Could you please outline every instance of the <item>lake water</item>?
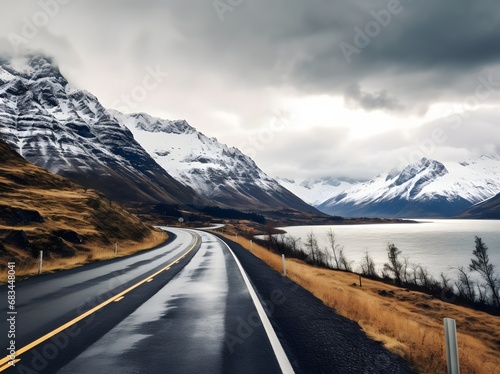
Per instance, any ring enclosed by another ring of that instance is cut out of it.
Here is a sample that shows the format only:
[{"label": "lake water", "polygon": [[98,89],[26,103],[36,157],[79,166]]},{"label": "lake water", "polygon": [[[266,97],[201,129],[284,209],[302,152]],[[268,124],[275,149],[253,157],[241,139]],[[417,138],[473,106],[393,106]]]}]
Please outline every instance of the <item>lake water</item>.
[{"label": "lake water", "polygon": [[304,226],[282,227],[290,235],[301,238],[302,244],[311,230],[315,235],[321,249],[329,245],[327,231],[332,228],[336,236],[336,243],[343,246],[347,259],[353,262],[353,271],[359,271],[361,261],[367,251],[377,265],[377,270],[380,271],[387,260],[387,243],[394,243],[402,252],[402,257],[408,257],[410,263],[423,265],[437,280],[442,272],[455,279],[457,273],[452,269],[461,266],[467,269],[475,247],[474,236],[480,237],[489,248],[488,252],[491,263],[495,265],[497,271],[500,275],[500,220],[419,220],[419,224],[379,224],[357,225],[311,226]]}]

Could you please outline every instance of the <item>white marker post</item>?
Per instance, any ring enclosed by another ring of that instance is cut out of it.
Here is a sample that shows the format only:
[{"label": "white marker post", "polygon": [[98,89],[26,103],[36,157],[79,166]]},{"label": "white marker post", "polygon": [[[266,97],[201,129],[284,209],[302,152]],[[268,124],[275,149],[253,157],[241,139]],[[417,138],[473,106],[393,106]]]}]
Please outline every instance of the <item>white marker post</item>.
[{"label": "white marker post", "polygon": [[287,277],[286,266],[286,261],[285,256],[286,255],[282,254],[282,258],[283,270],[283,277]]},{"label": "white marker post", "polygon": [[118,245],[116,241],[115,240],[114,247],[114,254],[116,257],[117,253]]},{"label": "white marker post", "polygon": [[445,337],[447,357],[447,374],[460,374],[459,362],[458,349],[458,344],[456,332],[456,320],[448,318],[444,318]]},{"label": "white marker post", "polygon": [[43,251],[42,249],[39,253],[39,269],[38,274],[41,274],[42,273],[43,259]]},{"label": "white marker post", "polygon": [[252,254],[253,252],[253,242],[254,241],[250,240],[250,250]]}]

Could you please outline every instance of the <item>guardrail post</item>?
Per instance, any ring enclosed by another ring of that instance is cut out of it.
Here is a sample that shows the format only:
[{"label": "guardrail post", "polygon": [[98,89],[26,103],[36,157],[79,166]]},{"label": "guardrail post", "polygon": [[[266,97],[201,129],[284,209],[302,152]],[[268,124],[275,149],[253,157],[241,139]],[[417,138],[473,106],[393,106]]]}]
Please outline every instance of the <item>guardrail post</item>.
[{"label": "guardrail post", "polygon": [[458,344],[456,332],[456,320],[448,318],[444,318],[445,337],[447,358],[447,374],[460,374],[459,362],[458,349]]},{"label": "guardrail post", "polygon": [[42,249],[39,253],[39,267],[38,274],[41,274],[42,273],[43,259],[43,251]]}]

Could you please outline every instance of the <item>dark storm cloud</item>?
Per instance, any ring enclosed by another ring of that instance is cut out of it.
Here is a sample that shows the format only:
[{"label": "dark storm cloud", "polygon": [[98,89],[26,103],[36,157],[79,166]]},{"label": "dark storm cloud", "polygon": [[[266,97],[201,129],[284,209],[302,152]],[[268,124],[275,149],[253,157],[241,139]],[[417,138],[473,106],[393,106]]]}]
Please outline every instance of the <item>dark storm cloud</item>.
[{"label": "dark storm cloud", "polygon": [[[231,145],[238,145],[243,139],[241,133],[265,128],[281,97],[304,98],[310,96],[344,97],[347,106],[379,115],[381,111],[400,120],[402,129],[383,134],[383,140],[369,137],[355,144],[347,133],[338,134],[333,143],[317,137],[315,123],[305,126],[301,136],[291,133],[279,137],[257,157],[264,170],[277,174],[286,169],[286,162],[296,156],[298,148],[306,156],[290,168],[292,174],[298,165],[312,174],[329,170],[353,170],[355,175],[369,174],[394,159],[403,148],[419,147],[414,142],[426,140],[426,134],[417,131],[411,132],[416,140],[401,137],[407,118],[423,116],[434,103],[465,103],[476,96],[477,85],[485,77],[492,82],[482,93],[478,104],[494,106],[500,102],[500,6],[497,0],[352,0],[348,1],[302,0],[244,0],[240,1],[184,0],[63,0],[5,0],[0,3],[0,51],[13,51],[13,34],[25,38],[22,48],[47,51],[59,65],[71,82],[96,94],[105,105],[110,105],[139,84],[149,69],[159,69],[169,76],[137,106],[154,115],[186,119],[208,135],[217,137]],[[450,134],[447,142],[437,147],[466,148],[470,128],[476,128],[471,147],[489,147],[492,140],[485,138],[498,117],[479,108],[476,115],[467,120],[466,130]],[[41,11],[48,14],[46,24],[40,25],[27,37],[23,33]],[[349,123],[345,112],[338,122]],[[53,4],[53,13],[45,10],[47,4]],[[218,9],[213,5],[221,3],[227,6]],[[493,86],[489,96],[483,94]]]},{"label": "dark storm cloud", "polygon": [[[500,7],[496,1],[484,0],[475,2],[446,0],[437,2],[429,0],[417,1],[401,0],[397,14],[391,14],[388,10],[390,1],[359,1],[349,2],[344,11],[325,13],[330,15],[331,24],[339,23],[338,17],[343,17],[342,27],[316,56],[321,58],[310,60],[307,65],[302,66],[304,74],[319,81],[325,81],[325,63],[330,62],[331,72],[337,82],[350,79],[356,76],[358,80],[385,72],[394,68],[393,72],[416,71],[428,69],[436,70],[443,69],[454,75],[460,70],[464,71],[468,69],[500,61],[500,49],[495,47],[500,45],[500,33],[496,32],[500,19]],[[359,49],[359,54],[352,54],[350,64],[346,61],[345,56],[338,44],[339,39]],[[348,76],[340,76],[335,73],[336,68],[339,72]],[[321,6],[315,11],[322,12]],[[379,29],[373,26],[378,23]]]},{"label": "dark storm cloud", "polygon": [[[433,90],[442,91],[444,83],[456,84],[462,76],[484,65],[498,63],[500,56],[500,34],[497,27],[500,23],[500,7],[495,0],[465,1],[450,0],[434,1],[386,0],[337,2],[292,0],[271,2],[260,0],[221,3],[228,4],[223,13],[214,6],[217,2],[201,0],[183,1],[80,1],[74,0],[60,7],[61,16],[56,15],[51,23],[59,25],[60,34],[78,42],[84,36],[88,39],[82,43],[95,50],[121,58],[125,55],[140,64],[153,58],[180,65],[188,63],[193,73],[202,72],[224,73],[226,79],[252,86],[284,84],[316,93],[342,93],[354,84],[360,84],[362,90],[372,92],[387,90],[403,104],[411,91],[420,88],[428,93]],[[400,74],[429,72],[425,84],[402,87],[397,85]],[[11,17],[12,29],[19,34],[25,17],[29,18],[38,9],[34,2],[31,8],[23,6],[18,16]],[[349,64],[339,43],[350,44],[360,52],[351,55]],[[366,89],[364,81],[371,81],[370,86]]]},{"label": "dark storm cloud", "polygon": [[[202,40],[209,45],[201,48],[207,58],[202,60],[210,66],[223,68],[236,79],[250,85],[273,84],[287,84],[305,92],[340,94],[357,83],[365,94],[359,104],[369,110],[379,105],[387,109],[410,107],[414,98],[430,102],[452,90],[457,96],[470,90],[464,82],[477,74],[482,67],[500,62],[500,34],[497,29],[500,22],[500,6],[493,0],[469,1],[446,0],[437,2],[429,0],[415,1],[404,0],[332,2],[318,1],[291,1],[283,2],[248,1],[226,14],[223,22],[204,15],[198,30],[207,36]],[[356,47],[357,30],[362,30],[369,43],[351,56],[352,62],[348,63],[340,46],[343,41]],[[181,22],[184,35],[193,35],[191,22]],[[184,14],[194,13],[184,7]],[[380,31],[373,27],[378,23]],[[390,13],[391,6],[396,13]]]}]

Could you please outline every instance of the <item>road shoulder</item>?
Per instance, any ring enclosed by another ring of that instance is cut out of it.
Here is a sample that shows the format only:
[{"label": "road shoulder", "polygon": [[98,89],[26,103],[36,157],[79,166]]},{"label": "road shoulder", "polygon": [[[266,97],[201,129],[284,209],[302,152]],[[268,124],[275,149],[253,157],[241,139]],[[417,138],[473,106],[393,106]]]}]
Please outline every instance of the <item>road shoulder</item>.
[{"label": "road shoulder", "polygon": [[358,324],[338,315],[309,292],[272,269],[237,243],[219,236],[230,246],[250,278],[259,297],[296,373],[414,373],[406,362],[399,357],[385,349],[381,344],[370,339],[361,329]]}]

